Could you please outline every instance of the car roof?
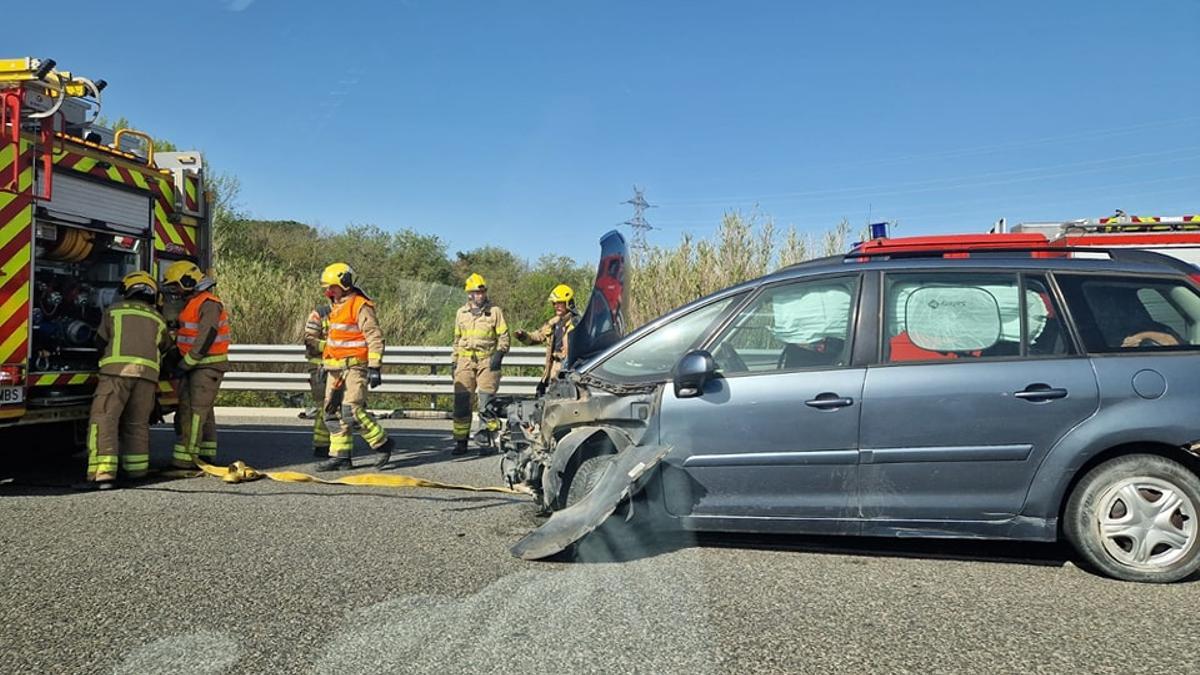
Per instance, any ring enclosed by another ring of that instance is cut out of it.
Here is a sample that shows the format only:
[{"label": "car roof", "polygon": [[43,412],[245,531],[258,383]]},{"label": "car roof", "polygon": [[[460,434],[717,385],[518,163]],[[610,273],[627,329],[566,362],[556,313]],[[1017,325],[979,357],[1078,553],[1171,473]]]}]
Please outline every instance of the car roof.
[{"label": "car roof", "polygon": [[900,252],[869,256],[856,255],[857,250],[845,255],[831,256],[795,264],[759,278],[752,283],[757,284],[814,275],[861,270],[905,271],[991,269],[1033,270],[1068,272],[1105,272],[1129,274],[1167,274],[1186,275],[1200,271],[1185,262],[1160,253],[1137,249],[1059,248],[1053,249],[1035,249],[1047,257],[1034,257],[1031,250],[983,250],[970,252],[965,255],[958,251],[938,251]]}]

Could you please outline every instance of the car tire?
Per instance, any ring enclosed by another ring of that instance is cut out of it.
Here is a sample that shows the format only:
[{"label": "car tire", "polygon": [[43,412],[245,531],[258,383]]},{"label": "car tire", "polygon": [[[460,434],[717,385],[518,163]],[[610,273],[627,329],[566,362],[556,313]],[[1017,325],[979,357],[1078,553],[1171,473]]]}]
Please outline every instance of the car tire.
[{"label": "car tire", "polygon": [[561,508],[567,508],[578,502],[591,491],[602,474],[605,468],[612,460],[615,455],[603,454],[588,458],[581,463],[571,475],[560,501],[562,505]]},{"label": "car tire", "polygon": [[1104,575],[1121,580],[1154,583],[1168,583],[1191,577],[1200,567],[1200,477],[1178,462],[1158,455],[1132,454],[1107,461],[1090,470],[1078,483],[1070,495],[1064,513],[1063,532],[1087,566]]}]

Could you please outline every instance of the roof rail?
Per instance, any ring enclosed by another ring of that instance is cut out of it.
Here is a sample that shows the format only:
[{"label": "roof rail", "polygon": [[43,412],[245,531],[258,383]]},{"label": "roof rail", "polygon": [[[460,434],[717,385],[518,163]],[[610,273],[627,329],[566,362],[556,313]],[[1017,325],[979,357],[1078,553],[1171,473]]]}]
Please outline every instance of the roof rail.
[{"label": "roof rail", "polygon": [[890,256],[900,254],[937,254],[991,250],[1001,250],[1022,251],[1034,248],[1048,248],[1051,242],[1041,233],[998,233],[996,234],[965,234],[872,239],[857,246],[848,255],[852,257],[863,257]]},{"label": "roof rail", "polygon": [[976,254],[987,257],[1009,254],[1034,258],[1074,258],[1115,259],[1117,252],[1124,250],[1090,246],[1070,246],[1061,240],[1049,241],[1041,234],[987,234],[983,235],[958,235],[931,237],[916,237],[888,240],[872,240],[857,247],[843,257],[843,262],[865,262],[875,259],[920,258],[969,258]]}]

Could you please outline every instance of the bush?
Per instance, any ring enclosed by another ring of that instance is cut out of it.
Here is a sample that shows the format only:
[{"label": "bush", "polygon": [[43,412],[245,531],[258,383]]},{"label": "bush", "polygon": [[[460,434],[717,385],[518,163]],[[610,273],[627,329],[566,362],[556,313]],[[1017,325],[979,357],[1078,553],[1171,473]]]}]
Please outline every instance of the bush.
[{"label": "bush", "polygon": [[774,270],[812,258],[814,253],[833,255],[848,251],[850,227],[846,221],[818,236],[802,235],[792,226],[780,238],[772,221],[757,214],[744,215],[735,211],[725,213],[720,227],[712,239],[697,239],[688,234],[683,235],[679,244],[672,248],[656,247],[634,252],[629,279],[629,318],[631,326],[638,326],[688,302],[722,289],[766,274]]}]

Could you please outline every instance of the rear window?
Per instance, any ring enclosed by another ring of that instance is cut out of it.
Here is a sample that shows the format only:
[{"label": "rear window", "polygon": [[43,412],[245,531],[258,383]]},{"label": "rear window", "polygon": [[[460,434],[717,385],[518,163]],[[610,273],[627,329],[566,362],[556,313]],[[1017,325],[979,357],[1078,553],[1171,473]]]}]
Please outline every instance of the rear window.
[{"label": "rear window", "polygon": [[953,273],[932,272],[888,274],[885,285],[885,304],[884,361],[889,362],[932,361],[1016,356],[1045,357],[1067,355],[1071,350],[1046,282],[1042,275],[1029,275],[1022,286],[1017,274],[961,272]]},{"label": "rear window", "polygon": [[1056,277],[1077,324],[1086,349],[1093,353],[1116,353],[1173,350],[1192,350],[1200,346],[1200,297],[1185,280],[1124,276],[1060,274]]}]

